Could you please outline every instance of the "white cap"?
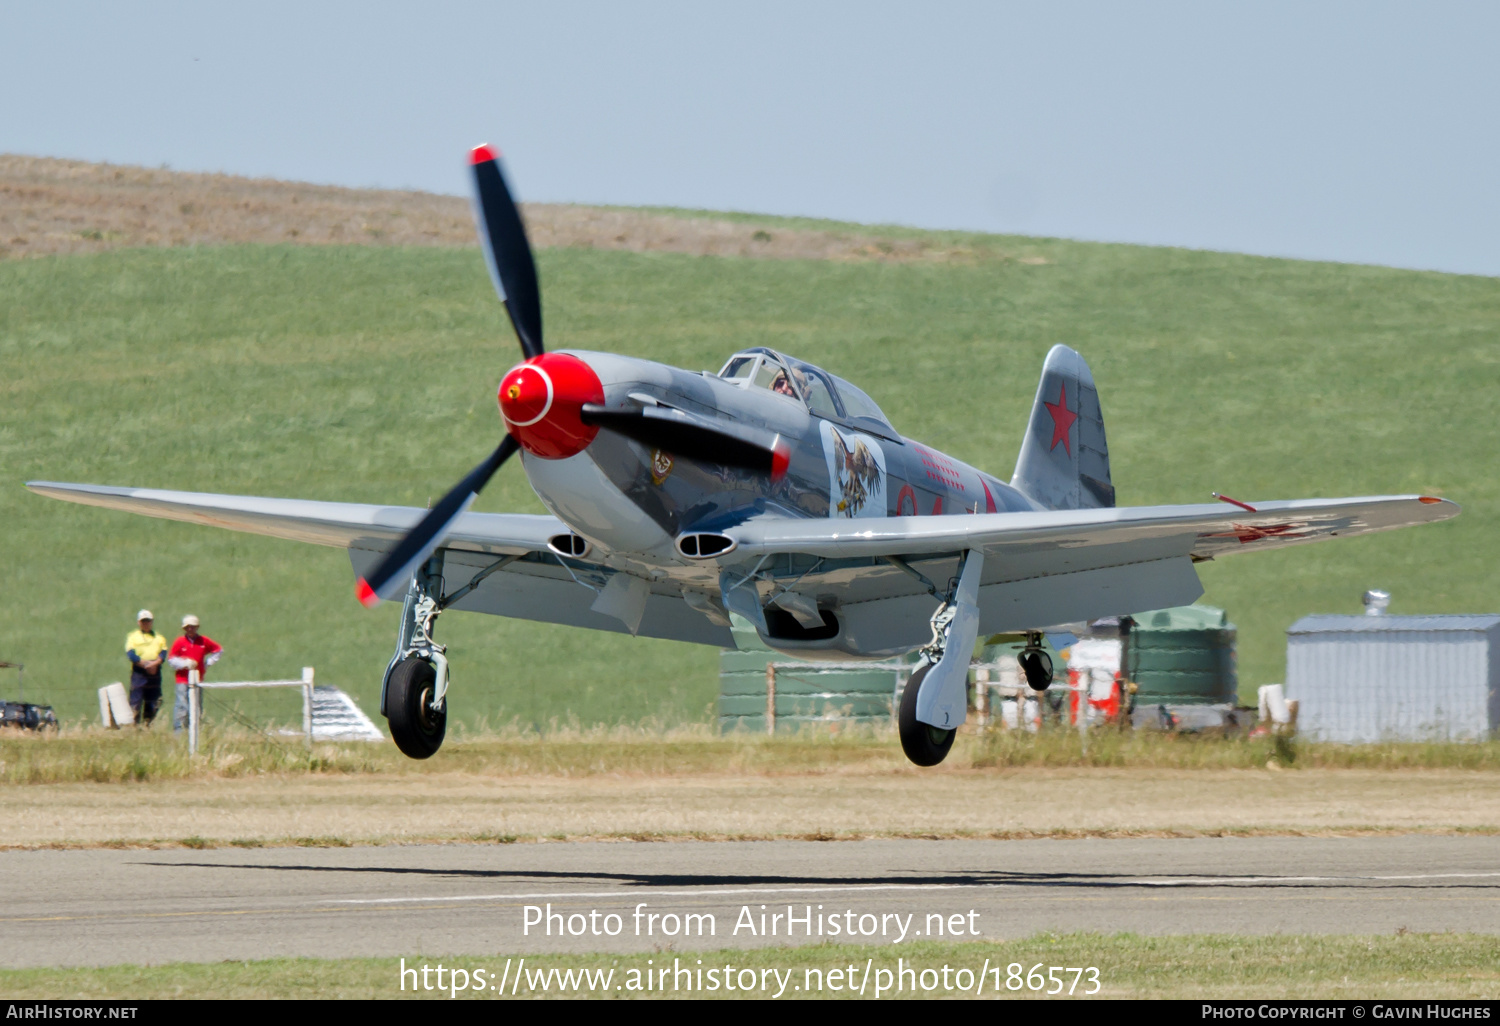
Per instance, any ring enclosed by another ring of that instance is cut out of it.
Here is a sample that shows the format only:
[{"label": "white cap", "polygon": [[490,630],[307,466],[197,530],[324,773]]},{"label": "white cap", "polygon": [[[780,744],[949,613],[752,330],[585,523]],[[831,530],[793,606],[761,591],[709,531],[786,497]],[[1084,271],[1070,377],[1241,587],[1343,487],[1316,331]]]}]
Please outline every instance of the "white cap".
[{"label": "white cap", "polygon": [[138,614],[137,620],[154,620],[154,616],[149,609],[141,609]]},{"label": "white cap", "polygon": [[185,627],[190,625],[195,626],[199,626],[199,619],[195,615],[189,614],[182,618],[182,626]]}]

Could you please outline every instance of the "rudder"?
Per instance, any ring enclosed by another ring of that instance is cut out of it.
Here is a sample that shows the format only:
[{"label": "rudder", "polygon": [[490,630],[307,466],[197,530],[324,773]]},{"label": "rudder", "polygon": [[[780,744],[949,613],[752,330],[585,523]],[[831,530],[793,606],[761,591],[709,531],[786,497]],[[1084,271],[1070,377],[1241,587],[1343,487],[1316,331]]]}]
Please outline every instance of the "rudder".
[{"label": "rudder", "polygon": [[1011,485],[1049,509],[1109,508],[1115,505],[1102,412],[1091,372],[1082,357],[1069,347],[1057,345],[1048,353]]}]

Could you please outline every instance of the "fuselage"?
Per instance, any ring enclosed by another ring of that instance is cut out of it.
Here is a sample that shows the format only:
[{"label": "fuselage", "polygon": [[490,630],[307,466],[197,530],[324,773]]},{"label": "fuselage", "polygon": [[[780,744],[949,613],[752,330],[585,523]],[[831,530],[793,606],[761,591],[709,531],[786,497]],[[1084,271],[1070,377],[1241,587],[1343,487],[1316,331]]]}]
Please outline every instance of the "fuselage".
[{"label": "fuselage", "polygon": [[758,517],[849,518],[1002,512],[1039,509],[1035,502],[999,479],[896,432],[868,397],[834,376],[766,349],[738,353],[720,374],[690,372],[651,361],[598,352],[564,351],[589,365],[603,387],[605,405],[614,408],[653,403],[774,433],[790,448],[787,470],[777,477],[677,457],[608,431],[600,431],[578,454],[562,459],[522,454],[529,481],[547,507],[591,543],[609,552],[647,557],[653,563],[691,564],[677,543],[684,535],[722,530]]}]

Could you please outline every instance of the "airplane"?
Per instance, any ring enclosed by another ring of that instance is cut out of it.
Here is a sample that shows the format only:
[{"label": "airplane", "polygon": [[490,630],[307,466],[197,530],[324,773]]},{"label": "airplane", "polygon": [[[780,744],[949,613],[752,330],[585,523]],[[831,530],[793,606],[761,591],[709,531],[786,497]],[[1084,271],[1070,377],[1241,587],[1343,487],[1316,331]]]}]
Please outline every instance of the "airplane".
[{"label": "airplane", "polygon": [[[1117,508],[1099,396],[1090,370],[1078,352],[1058,344],[1048,354],[1012,478],[1008,483],[902,435],[863,390],[819,367],[763,346],[733,353],[717,373],[689,371],[612,353],[544,349],[538,276],[524,226],[495,150],[483,145],[470,152],[476,222],[489,274],[521,344],[522,360],[503,375],[496,395],[505,432],[496,449],[430,509],[32,481],[26,487],[52,498],[347,549],[363,604],[404,597],[397,643],[382,682],[381,711],[400,750],[417,760],[435,755],[445,738],[450,677],[446,649],[432,637],[438,616],[452,609],[734,648],[733,625],[753,630],[770,649],[803,659],[876,659],[920,653],[895,713],[902,750],[919,767],[942,763],[966,717],[966,671],[978,637],[1001,632],[1025,633],[1019,663],[1031,688],[1046,690],[1054,672],[1041,640],[1049,626],[1190,603],[1203,593],[1194,565],[1205,560],[1448,519],[1461,510],[1448,499],[1419,495],[1244,502],[1215,494],[1216,503]],[[515,455],[550,515],[475,513],[468,508],[499,468]]]}]

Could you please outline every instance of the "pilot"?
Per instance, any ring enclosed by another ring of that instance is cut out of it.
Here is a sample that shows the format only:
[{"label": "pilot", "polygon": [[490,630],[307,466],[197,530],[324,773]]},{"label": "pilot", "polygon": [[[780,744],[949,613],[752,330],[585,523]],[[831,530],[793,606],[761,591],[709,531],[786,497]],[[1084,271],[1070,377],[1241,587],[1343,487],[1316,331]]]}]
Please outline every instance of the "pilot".
[{"label": "pilot", "polygon": [[771,388],[774,392],[794,398],[796,398],[796,394],[785,371],[779,371],[772,381]]}]

